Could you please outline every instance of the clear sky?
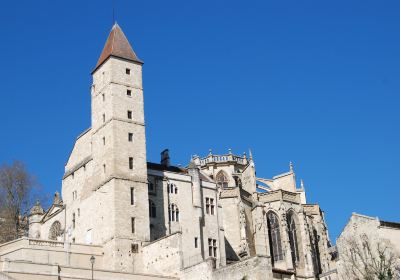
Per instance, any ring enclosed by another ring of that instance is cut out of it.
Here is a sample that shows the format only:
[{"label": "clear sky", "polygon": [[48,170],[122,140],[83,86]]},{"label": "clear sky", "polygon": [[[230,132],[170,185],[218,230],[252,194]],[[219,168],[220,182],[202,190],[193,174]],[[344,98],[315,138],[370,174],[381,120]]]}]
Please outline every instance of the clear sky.
[{"label": "clear sky", "polygon": [[[140,1],[116,0],[116,18],[138,55],[144,62],[144,86],[148,160],[158,162],[161,149],[170,148],[173,164],[187,164],[192,154],[206,155],[211,147],[214,153],[226,153],[230,147],[236,154],[253,149],[258,176],[268,178],[289,170],[289,161],[293,161],[297,179],[304,178],[309,204],[318,202],[325,211],[332,240],[336,238],[353,211],[399,222],[400,119],[400,1],[276,1],[219,1],[214,0],[192,1]],[[112,1],[2,1],[0,11],[0,98],[0,163],[18,159],[26,162],[28,169],[38,177],[45,190],[52,193],[60,189],[64,167],[76,137],[90,126],[90,73],[96,63],[112,25]]]}]

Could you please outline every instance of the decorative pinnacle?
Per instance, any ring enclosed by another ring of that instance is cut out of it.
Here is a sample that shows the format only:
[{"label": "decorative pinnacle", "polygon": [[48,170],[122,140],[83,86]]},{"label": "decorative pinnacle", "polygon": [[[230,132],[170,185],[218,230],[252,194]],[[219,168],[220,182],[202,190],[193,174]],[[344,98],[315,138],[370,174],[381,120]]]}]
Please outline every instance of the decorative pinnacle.
[{"label": "decorative pinnacle", "polygon": [[229,154],[232,154],[232,149],[230,147],[228,150]]},{"label": "decorative pinnacle", "polygon": [[212,149],[209,149],[209,155],[212,155]]},{"label": "decorative pinnacle", "polygon": [[249,159],[252,160],[253,160],[253,157],[251,149],[249,149]]},{"label": "decorative pinnacle", "polygon": [[304,182],[302,178],[300,181],[300,185],[301,189],[304,189]]},{"label": "decorative pinnacle", "polygon": [[293,169],[293,163],[291,160],[289,164],[290,170],[291,172],[295,171]]}]

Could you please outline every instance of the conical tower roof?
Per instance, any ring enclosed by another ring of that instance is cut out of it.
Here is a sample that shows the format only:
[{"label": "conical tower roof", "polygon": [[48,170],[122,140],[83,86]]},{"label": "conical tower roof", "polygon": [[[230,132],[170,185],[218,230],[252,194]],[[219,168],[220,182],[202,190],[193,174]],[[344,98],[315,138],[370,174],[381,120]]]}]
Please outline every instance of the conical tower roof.
[{"label": "conical tower roof", "polygon": [[113,26],[105,44],[102,52],[97,63],[95,68],[93,72],[101,65],[111,56],[112,56],[132,61],[137,62],[142,64],[143,62],[137,57],[125,35],[122,30],[116,22]]}]

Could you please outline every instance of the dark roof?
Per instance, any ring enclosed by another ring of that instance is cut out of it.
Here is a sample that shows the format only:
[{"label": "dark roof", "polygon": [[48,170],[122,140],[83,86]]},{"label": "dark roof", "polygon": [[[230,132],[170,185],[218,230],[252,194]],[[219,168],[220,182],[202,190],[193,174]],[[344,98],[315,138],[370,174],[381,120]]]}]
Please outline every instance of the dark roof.
[{"label": "dark roof", "polygon": [[[188,169],[182,167],[172,166],[168,166],[161,164],[149,162],[147,162],[147,168],[152,170],[163,171],[167,171],[184,174],[188,174]],[[213,182],[215,182],[214,181],[201,172],[200,173],[200,179],[204,181]]]},{"label": "dark roof", "polygon": [[131,46],[129,42],[121,29],[116,22],[113,26],[105,44],[103,50],[97,63],[94,71],[101,65],[111,56],[117,57],[136,62],[143,63],[136,55]]},{"label": "dark roof", "polygon": [[400,223],[395,222],[381,221],[380,222],[380,226],[382,226],[394,228],[400,229]]},{"label": "dark roof", "polygon": [[161,171],[167,171],[179,173],[187,174],[187,169],[181,167],[173,166],[168,166],[156,163],[148,162],[147,163],[147,168],[149,169]]}]

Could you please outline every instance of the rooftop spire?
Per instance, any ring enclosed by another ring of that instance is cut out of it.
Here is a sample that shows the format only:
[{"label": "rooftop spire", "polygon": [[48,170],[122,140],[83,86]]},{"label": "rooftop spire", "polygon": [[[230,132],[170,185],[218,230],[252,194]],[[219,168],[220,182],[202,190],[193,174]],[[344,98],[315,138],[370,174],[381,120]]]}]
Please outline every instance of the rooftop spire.
[{"label": "rooftop spire", "polygon": [[117,23],[114,23],[110,33],[105,44],[102,52],[98,61],[96,65],[95,70],[102,64],[111,56],[112,56],[132,61],[140,63],[143,63],[136,55],[131,46],[125,35]]}]

